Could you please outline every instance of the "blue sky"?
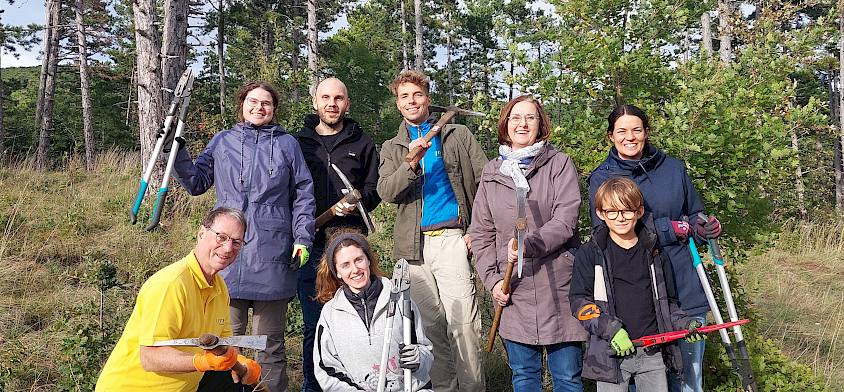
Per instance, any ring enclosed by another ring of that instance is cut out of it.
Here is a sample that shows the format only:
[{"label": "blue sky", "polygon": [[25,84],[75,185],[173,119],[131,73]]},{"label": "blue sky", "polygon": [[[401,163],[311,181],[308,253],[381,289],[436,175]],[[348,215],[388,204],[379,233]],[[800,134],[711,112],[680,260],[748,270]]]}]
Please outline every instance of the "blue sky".
[{"label": "blue sky", "polygon": [[[36,23],[43,24],[45,19],[45,5],[43,0],[15,0],[14,4],[10,5],[4,0],[0,0],[0,9],[6,10],[2,15],[2,22],[8,25],[25,26],[31,23]],[[18,50],[20,58],[16,59],[11,55],[4,52],[0,54],[2,57],[2,67],[31,66],[40,64],[38,58],[40,47],[27,52]]]}]

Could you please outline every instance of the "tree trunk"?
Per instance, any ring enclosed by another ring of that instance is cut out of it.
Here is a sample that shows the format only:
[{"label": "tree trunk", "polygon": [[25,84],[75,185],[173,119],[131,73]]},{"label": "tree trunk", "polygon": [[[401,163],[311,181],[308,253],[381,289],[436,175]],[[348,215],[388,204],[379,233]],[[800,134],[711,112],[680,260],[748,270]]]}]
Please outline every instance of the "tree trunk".
[{"label": "tree trunk", "polygon": [[[454,106],[454,89],[452,75],[452,32],[450,28],[450,22],[446,26],[446,45],[447,57],[446,72],[448,88],[449,96],[449,104]],[[450,21],[450,12],[448,18]]]},{"label": "tree trunk", "polygon": [[[3,104],[5,100],[3,88],[2,74],[2,66],[0,66],[0,159],[5,158],[5,142],[6,134],[5,136],[4,117]],[[2,56],[2,48],[0,48],[0,59]]]},{"label": "tree trunk", "polygon": [[79,58],[80,83],[82,104],[83,132],[85,143],[85,160],[87,170],[93,170],[95,162],[95,150],[92,126],[92,118],[89,79],[87,57],[87,45],[83,18],[84,12],[84,0],[76,0],[76,23]]},{"label": "tree trunk", "polygon": [[171,100],[173,96],[172,91],[177,85],[182,73],[186,70],[187,47],[187,33],[189,6],[188,0],[165,0],[164,11],[164,27],[162,41],[161,75],[165,91],[163,95],[165,104]]},{"label": "tree trunk", "polygon": [[423,38],[422,11],[422,7],[421,0],[414,0],[415,16],[415,27],[416,31],[415,46],[415,69],[420,72],[424,70]]},{"label": "tree trunk", "polygon": [[42,64],[39,77],[39,84],[35,116],[35,125],[40,127],[42,117],[43,113],[45,85],[48,71],[51,51],[50,48],[51,38],[54,33],[54,29],[52,27],[53,14],[51,11],[52,1],[48,1],[46,5],[46,18],[43,43]]},{"label": "tree trunk", "polygon": [[44,89],[40,92],[39,96],[42,100],[42,110],[38,143],[36,154],[36,161],[35,165],[38,170],[46,170],[49,166],[49,146],[50,142],[49,135],[53,125],[53,111],[58,59],[59,41],[59,21],[61,4],[59,0],[49,0],[47,6],[47,12],[50,14],[48,28],[51,32],[49,41],[45,41],[45,57],[48,57],[47,71],[44,80]]},{"label": "tree trunk", "polygon": [[729,0],[718,0],[719,26],[720,39],[719,52],[721,63],[725,66],[730,64],[732,56],[732,49],[731,45],[732,35],[732,23],[731,25],[732,8]]},{"label": "tree trunk", "polygon": [[711,32],[711,18],[708,10],[701,14],[700,20],[701,24],[701,33],[702,37],[701,42],[701,49],[706,58],[710,58],[713,52]]},{"label": "tree trunk", "polygon": [[[293,43],[293,50],[290,51],[290,63],[292,74],[298,74],[301,67],[300,64],[299,50],[303,40],[308,38],[303,37],[299,29],[295,27],[291,26],[291,35]],[[300,102],[300,92],[298,87],[295,83],[290,85],[290,94],[293,102]],[[305,42],[306,46],[307,42]]]},{"label": "tree trunk", "polygon": [[308,67],[311,74],[311,81],[312,89],[315,91],[319,79],[318,66],[318,42],[317,19],[317,0],[308,0],[307,11],[308,34],[307,38],[308,44]]},{"label": "tree trunk", "polygon": [[407,34],[406,25],[407,27],[405,7],[406,8],[404,0],[400,0],[400,15],[401,31],[402,59],[403,71],[409,69],[408,57]]},{"label": "tree trunk", "polygon": [[163,118],[160,52],[161,48],[159,33],[156,27],[156,12],[154,0],[133,0],[134,24],[136,45],[138,94],[137,98],[139,126],[139,134],[142,162],[142,167],[146,167],[149,158],[156,141],[156,135],[160,127]]},{"label": "tree trunk", "polygon": [[226,96],[225,79],[224,56],[224,21],[225,23],[224,14],[224,0],[218,0],[218,8],[219,12],[218,17],[217,40],[218,69],[219,85],[219,103],[221,119],[225,125],[225,112]]},{"label": "tree trunk", "polygon": [[839,73],[836,86],[837,96],[837,110],[839,126],[839,131],[837,155],[835,165],[835,173],[836,209],[839,214],[844,213],[844,95],[841,90],[842,84],[842,76],[844,76],[844,5],[839,0]]}]

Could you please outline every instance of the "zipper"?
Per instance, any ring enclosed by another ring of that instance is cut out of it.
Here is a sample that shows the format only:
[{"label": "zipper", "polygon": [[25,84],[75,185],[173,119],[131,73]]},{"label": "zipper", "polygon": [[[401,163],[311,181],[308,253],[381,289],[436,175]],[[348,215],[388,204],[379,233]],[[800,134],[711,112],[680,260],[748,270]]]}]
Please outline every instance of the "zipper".
[{"label": "zipper", "polygon": [[361,301],[364,309],[364,321],[367,332],[370,347],[372,344],[370,326],[370,321],[368,318],[368,311],[365,298],[361,297]]}]

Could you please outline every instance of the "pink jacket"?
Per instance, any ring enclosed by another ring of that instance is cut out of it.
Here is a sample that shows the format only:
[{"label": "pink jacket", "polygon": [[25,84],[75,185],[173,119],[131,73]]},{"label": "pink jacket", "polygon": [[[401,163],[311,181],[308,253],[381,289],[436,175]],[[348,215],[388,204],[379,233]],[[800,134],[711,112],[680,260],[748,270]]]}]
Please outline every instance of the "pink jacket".
[{"label": "pink jacket", "polygon": [[[570,251],[578,247],[580,242],[577,232],[578,213],[581,202],[577,171],[570,157],[549,145],[537,156],[525,175],[531,188],[527,198],[527,230],[524,249],[525,261],[522,277],[517,277],[515,268],[510,282],[512,302],[503,310],[499,332],[504,339],[526,344],[543,345],[574,341],[586,341],[588,334],[571,314],[568,299],[574,258]],[[514,237],[514,223],[516,216],[515,186],[513,180],[499,171],[502,161],[496,158],[485,166],[475,200],[470,229],[476,269],[487,291],[502,279],[506,268],[506,247],[509,240]]]}]

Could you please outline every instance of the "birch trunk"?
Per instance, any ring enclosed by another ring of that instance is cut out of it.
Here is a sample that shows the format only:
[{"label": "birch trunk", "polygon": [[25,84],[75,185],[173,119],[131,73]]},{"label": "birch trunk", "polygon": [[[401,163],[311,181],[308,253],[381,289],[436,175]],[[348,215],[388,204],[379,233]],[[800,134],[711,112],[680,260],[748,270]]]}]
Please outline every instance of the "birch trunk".
[{"label": "birch trunk", "polygon": [[161,76],[165,90],[163,94],[165,103],[169,102],[173,96],[172,91],[177,85],[181,75],[184,71],[186,67],[187,49],[187,32],[189,7],[188,0],[165,0],[164,13],[164,26],[162,42]]},{"label": "birch trunk", "polygon": [[844,77],[844,2],[839,0],[838,8],[839,16],[839,72],[836,89],[838,98],[837,102],[838,110],[839,133],[837,155],[835,165],[835,174],[836,208],[839,214],[844,212],[844,172],[844,142],[844,109],[844,95],[841,90],[842,75]]},{"label": "birch trunk", "polygon": [[318,65],[318,42],[317,19],[317,0],[307,0],[307,15],[308,33],[307,37],[308,45],[308,66],[311,76],[311,83],[314,93],[319,80]]},{"label": "birch trunk", "polygon": [[415,27],[416,31],[415,38],[415,70],[422,72],[424,69],[423,39],[422,10],[421,0],[414,0],[415,18]]},{"label": "birch trunk", "polygon": [[218,8],[219,12],[218,16],[217,41],[218,71],[219,95],[219,103],[221,119],[225,125],[225,110],[226,96],[225,79],[224,56],[224,21],[225,23],[224,14],[224,0],[218,0]]},{"label": "birch trunk", "polygon": [[707,58],[711,57],[713,52],[711,30],[711,17],[708,11],[702,13],[700,18],[702,39],[701,40],[701,46],[703,53]]},{"label": "birch trunk", "polygon": [[36,154],[36,168],[40,170],[46,170],[49,166],[49,146],[50,142],[49,135],[53,125],[53,111],[58,58],[59,40],[59,35],[60,0],[49,0],[47,6],[47,11],[50,15],[49,22],[47,27],[51,32],[49,41],[45,41],[45,57],[48,57],[46,74],[44,80],[43,90],[39,95],[42,101],[40,129]]},{"label": "birch trunk", "polygon": [[719,28],[720,39],[719,52],[720,61],[725,66],[730,64],[732,56],[732,49],[731,45],[732,35],[731,19],[732,13],[732,8],[729,0],[718,0]]},{"label": "birch trunk", "polygon": [[404,0],[400,0],[400,13],[401,33],[402,57],[403,71],[409,69],[408,55],[407,36],[407,30],[406,13],[405,8],[406,8]]},{"label": "birch trunk", "polygon": [[85,144],[85,160],[87,170],[93,170],[95,162],[95,149],[92,125],[92,118],[89,79],[87,56],[87,45],[84,21],[83,22],[84,8],[84,0],[76,0],[76,21],[79,61],[80,83],[81,98],[82,104],[83,132]]},{"label": "birch trunk", "polygon": [[137,95],[139,135],[142,161],[142,168],[146,166],[156,140],[156,135],[163,119],[161,72],[161,63],[159,55],[161,51],[160,37],[156,25],[156,12],[154,0],[133,0],[133,6],[136,46],[138,97]]}]

